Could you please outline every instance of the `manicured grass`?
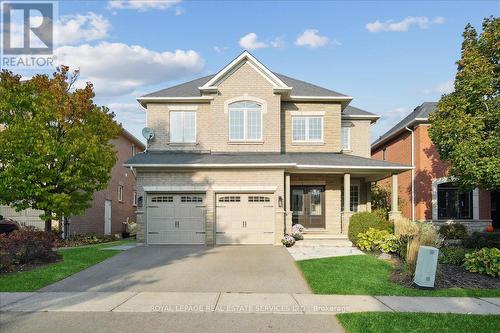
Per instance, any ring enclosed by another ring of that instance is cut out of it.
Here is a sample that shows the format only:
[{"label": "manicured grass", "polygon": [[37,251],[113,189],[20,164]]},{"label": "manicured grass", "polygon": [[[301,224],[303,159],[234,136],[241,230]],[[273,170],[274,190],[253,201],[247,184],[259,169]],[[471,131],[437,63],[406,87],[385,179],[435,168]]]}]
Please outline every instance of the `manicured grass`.
[{"label": "manicured grass", "polygon": [[390,281],[389,276],[392,270],[392,264],[369,255],[357,255],[353,256],[336,257],[299,261],[298,265],[301,269],[309,285],[315,294],[368,295],[391,295],[414,296],[461,296],[484,297],[500,297],[500,289],[466,289],[456,288],[433,290],[419,290],[405,287]]},{"label": "manicured grass", "polygon": [[71,275],[111,257],[121,252],[113,250],[101,250],[104,248],[133,242],[130,240],[121,240],[123,241],[112,242],[93,245],[77,248],[69,248],[58,251],[63,257],[62,261],[51,264],[26,272],[19,272],[0,275],[0,291],[5,292],[26,291],[34,291],[65,278]]},{"label": "manicured grass", "polygon": [[337,317],[348,333],[367,332],[384,332],[382,333],[397,332],[405,333],[412,332],[427,332],[431,333],[438,332],[449,332],[458,333],[479,332],[483,333],[490,332],[498,332],[500,325],[500,316],[488,315],[437,314],[429,313],[389,313],[374,312],[370,313],[349,313],[336,315]]}]

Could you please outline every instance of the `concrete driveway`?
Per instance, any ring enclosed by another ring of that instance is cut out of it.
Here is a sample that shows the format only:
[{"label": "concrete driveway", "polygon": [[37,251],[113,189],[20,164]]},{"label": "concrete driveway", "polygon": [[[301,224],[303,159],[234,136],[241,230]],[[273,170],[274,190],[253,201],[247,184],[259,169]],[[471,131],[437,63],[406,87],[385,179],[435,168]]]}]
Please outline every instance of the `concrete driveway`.
[{"label": "concrete driveway", "polygon": [[284,247],[266,246],[221,246],[215,247],[193,246],[140,246],[126,251],[43,289],[41,291],[164,291],[191,292],[245,292],[268,293],[310,293],[309,288],[292,258]]}]

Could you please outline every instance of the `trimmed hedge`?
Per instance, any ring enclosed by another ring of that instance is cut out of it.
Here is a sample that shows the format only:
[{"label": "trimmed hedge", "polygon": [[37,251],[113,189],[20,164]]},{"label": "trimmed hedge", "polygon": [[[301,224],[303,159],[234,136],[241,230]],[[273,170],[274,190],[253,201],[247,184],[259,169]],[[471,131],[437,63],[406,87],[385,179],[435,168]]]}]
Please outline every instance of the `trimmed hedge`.
[{"label": "trimmed hedge", "polygon": [[394,229],[393,223],[384,218],[379,214],[375,212],[358,212],[360,213],[353,214],[349,222],[348,237],[355,247],[357,246],[358,238],[358,234],[367,232],[371,228],[379,230],[387,230],[388,232],[393,233]]},{"label": "trimmed hedge", "polygon": [[466,227],[465,226],[461,224],[456,223],[454,224],[448,224],[444,225],[439,228],[439,233],[446,239],[464,239],[468,236]]}]

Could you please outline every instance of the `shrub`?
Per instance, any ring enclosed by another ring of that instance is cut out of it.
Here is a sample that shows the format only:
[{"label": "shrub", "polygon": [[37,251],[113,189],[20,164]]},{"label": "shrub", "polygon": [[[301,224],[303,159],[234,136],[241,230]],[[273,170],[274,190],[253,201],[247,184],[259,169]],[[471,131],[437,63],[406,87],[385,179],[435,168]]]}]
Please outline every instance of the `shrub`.
[{"label": "shrub", "polygon": [[111,235],[102,235],[90,234],[88,235],[76,235],[72,236],[68,239],[57,239],[56,244],[55,242],[55,247],[74,247],[79,246],[96,244],[114,241],[117,239]]},{"label": "shrub", "polygon": [[443,264],[447,264],[459,266],[463,264],[465,257],[466,254],[472,251],[466,249],[462,247],[455,246],[451,246],[449,247],[444,247],[440,249],[440,253],[439,262]]},{"label": "shrub", "polygon": [[32,227],[27,227],[13,232],[7,235],[0,235],[0,256],[2,257],[0,260],[0,269],[7,270],[14,265],[30,264],[44,262],[52,262],[58,259],[59,255],[51,249],[54,247],[55,237],[52,233],[38,230]]},{"label": "shrub", "polygon": [[467,270],[471,272],[476,272],[482,274],[488,275],[494,277],[500,277],[500,250],[496,248],[483,248],[479,250],[465,255],[464,265]]},{"label": "shrub", "polygon": [[391,233],[386,230],[378,230],[373,228],[369,228],[367,232],[358,234],[358,246],[361,250],[372,251],[377,250],[381,251],[385,253],[394,253],[398,251],[398,237]]},{"label": "shrub", "polygon": [[448,224],[444,225],[439,228],[439,233],[446,239],[463,239],[467,237],[468,236],[466,227],[464,225],[456,223],[452,223],[454,224]]},{"label": "shrub", "polygon": [[137,232],[137,223],[133,222],[130,222],[129,225],[129,233],[131,237],[132,237],[136,236]]},{"label": "shrub", "polygon": [[291,236],[287,234],[285,234],[281,241],[283,245],[287,246],[285,247],[290,247],[294,245],[295,243],[295,239]]},{"label": "shrub", "polygon": [[301,232],[297,229],[292,229],[291,235],[296,241],[299,240],[303,240],[304,238]]},{"label": "shrub", "polygon": [[371,197],[372,207],[373,211],[377,211],[382,213],[384,218],[388,220],[388,214],[390,210],[391,195],[389,189],[374,184],[371,188]]},{"label": "shrub", "polygon": [[393,229],[393,224],[386,219],[383,218],[378,214],[374,212],[361,212],[352,215],[349,223],[348,236],[349,240],[354,244],[352,245],[357,245],[358,235],[365,232],[370,228],[373,228],[379,230],[386,230],[392,233]]},{"label": "shrub", "polygon": [[492,238],[480,233],[476,232],[475,232],[470,236],[468,237],[463,240],[463,246],[467,248],[477,249],[479,248],[483,248],[485,247],[490,248],[495,246],[494,242]]}]

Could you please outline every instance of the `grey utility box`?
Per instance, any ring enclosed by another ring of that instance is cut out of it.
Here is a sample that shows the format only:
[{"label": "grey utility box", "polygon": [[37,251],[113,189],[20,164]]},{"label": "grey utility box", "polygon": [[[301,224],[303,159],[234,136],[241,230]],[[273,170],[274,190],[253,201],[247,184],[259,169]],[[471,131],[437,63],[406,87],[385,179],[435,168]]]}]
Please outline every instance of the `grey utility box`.
[{"label": "grey utility box", "polygon": [[439,251],[437,248],[428,246],[420,246],[417,259],[415,274],[414,279],[414,283],[421,287],[426,287],[433,288],[434,286],[437,266]]}]

